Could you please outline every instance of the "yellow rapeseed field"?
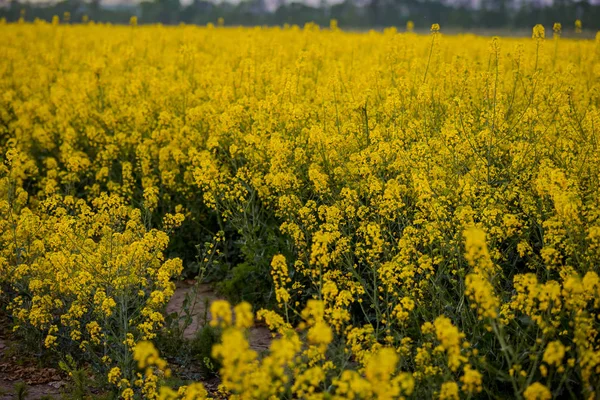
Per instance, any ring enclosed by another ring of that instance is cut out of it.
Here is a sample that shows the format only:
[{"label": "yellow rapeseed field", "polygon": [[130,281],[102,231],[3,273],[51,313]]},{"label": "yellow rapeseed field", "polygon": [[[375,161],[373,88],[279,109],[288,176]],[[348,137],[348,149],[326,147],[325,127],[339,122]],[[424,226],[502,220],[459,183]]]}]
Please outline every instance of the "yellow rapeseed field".
[{"label": "yellow rapeseed field", "polygon": [[[72,356],[75,364],[92,366],[110,392],[123,398],[204,398],[217,395],[241,399],[390,399],[403,398],[596,399],[600,394],[600,40],[561,39],[558,23],[552,31],[536,25],[530,38],[489,38],[470,35],[446,36],[437,24],[428,36],[388,29],[383,32],[344,32],[336,27],[233,28],[218,26],[111,26],[93,23],[66,25],[55,23],[0,24],[0,300],[4,313],[12,318],[15,337],[40,352]],[[165,333],[165,306],[175,290],[174,280],[194,265],[192,254],[208,235],[216,239],[206,246],[221,263],[200,257],[203,273],[221,270],[223,292],[238,300],[250,300],[232,308],[226,300],[212,303],[212,328],[221,335],[211,354],[219,364],[220,394],[208,394],[200,382],[170,389],[169,368],[152,342]],[[246,332],[259,319],[274,331],[274,339],[265,355],[250,348]]]}]

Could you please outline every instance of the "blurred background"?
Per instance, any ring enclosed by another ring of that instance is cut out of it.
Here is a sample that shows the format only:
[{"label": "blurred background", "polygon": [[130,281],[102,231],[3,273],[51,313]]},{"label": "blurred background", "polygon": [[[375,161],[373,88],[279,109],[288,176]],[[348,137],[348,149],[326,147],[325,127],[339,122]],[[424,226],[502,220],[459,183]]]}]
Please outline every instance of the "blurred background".
[{"label": "blurred background", "polygon": [[[394,26],[403,31],[408,21],[413,21],[415,31],[428,31],[432,23],[440,23],[444,33],[467,32],[488,35],[499,34],[521,36],[531,35],[531,26],[540,23],[546,26],[547,32],[551,32],[554,22],[562,23],[564,37],[580,35],[591,38],[600,27],[600,0],[375,0],[64,0],[60,1],[34,0],[0,0],[0,17],[10,22],[22,18],[29,22],[37,18],[50,21],[55,14],[64,22],[67,18],[71,24],[90,20],[98,22],[127,23],[132,15],[137,16],[139,23],[192,24],[223,23],[227,25],[275,25],[296,24],[300,26],[308,22],[314,22],[322,26],[329,26],[331,19],[337,20],[340,28],[347,30],[381,29]],[[584,32],[575,28],[575,20],[580,20]]]}]

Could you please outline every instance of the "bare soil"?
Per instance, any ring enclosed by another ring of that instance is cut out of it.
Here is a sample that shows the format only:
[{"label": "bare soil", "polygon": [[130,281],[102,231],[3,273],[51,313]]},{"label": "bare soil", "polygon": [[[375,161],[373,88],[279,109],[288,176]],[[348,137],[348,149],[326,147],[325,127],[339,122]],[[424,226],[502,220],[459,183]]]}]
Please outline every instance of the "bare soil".
[{"label": "bare soil", "polygon": [[[12,344],[7,333],[7,326],[0,328],[0,400],[17,399],[17,388],[22,384],[26,385],[25,399],[32,400],[38,400],[52,398],[60,398],[68,384],[67,378],[59,371],[53,368],[44,368],[36,366],[34,360],[27,361],[20,358],[12,349]],[[184,338],[189,339],[193,338],[206,322],[211,320],[210,309],[211,303],[220,298],[209,284],[200,284],[194,293],[194,281],[186,281],[177,283],[177,288],[166,309],[167,313],[177,313],[182,316],[186,296],[197,296],[191,314],[192,320],[190,324],[184,331]],[[268,349],[272,339],[271,333],[266,326],[259,325],[250,329],[249,334],[250,347],[259,353]],[[216,392],[219,383],[218,378],[212,378],[203,382],[209,391]],[[7,321],[1,320],[0,324],[4,325]]]},{"label": "bare soil", "polygon": [[[209,309],[211,304],[216,300],[221,299],[209,284],[199,284],[196,294],[196,300],[191,314],[192,318],[192,322],[184,331],[184,338],[189,339],[193,338],[196,334],[204,325],[205,320],[210,321],[211,317]],[[194,296],[194,281],[178,282],[175,292],[167,306],[166,310],[168,314],[175,312],[179,313],[183,313],[186,296]],[[256,325],[249,330],[249,335],[250,347],[259,353],[268,349],[272,339],[272,334],[266,326]]]},{"label": "bare soil", "polygon": [[26,386],[24,398],[34,400],[51,397],[59,397],[62,391],[61,390],[67,383],[58,371],[52,368],[40,368],[36,366],[31,366],[32,362],[25,363],[20,359],[18,354],[10,354],[10,342],[6,339],[0,337],[0,400],[17,399],[17,388],[24,383]]}]

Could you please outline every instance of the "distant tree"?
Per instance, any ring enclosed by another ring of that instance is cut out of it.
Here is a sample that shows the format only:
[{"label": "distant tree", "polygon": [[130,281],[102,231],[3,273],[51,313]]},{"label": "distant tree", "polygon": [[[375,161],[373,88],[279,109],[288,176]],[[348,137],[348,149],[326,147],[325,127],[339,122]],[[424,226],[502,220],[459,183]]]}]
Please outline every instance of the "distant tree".
[{"label": "distant tree", "polygon": [[175,24],[179,22],[181,7],[179,0],[153,0],[151,1],[145,1],[140,4],[142,21],[147,22],[153,21],[165,24]]},{"label": "distant tree", "polygon": [[318,6],[310,6],[303,0],[243,0],[238,4],[225,0],[217,3],[212,0],[194,0],[184,7],[179,0],[144,0],[139,5],[133,0],[120,0],[128,3],[119,7],[103,7],[100,0],[64,0],[53,3],[22,3],[18,0],[0,0],[0,16],[10,21],[17,21],[22,14],[28,22],[38,18],[50,21],[55,14],[61,17],[69,11],[73,23],[80,22],[84,14],[93,20],[102,22],[127,23],[132,14],[139,15],[141,23],[151,23],[176,24],[180,22],[195,24],[217,23],[218,17],[224,17],[226,25],[271,25],[296,24],[301,26],[311,21],[327,27],[331,18],[337,19],[340,28],[381,28],[394,25],[402,30],[408,20],[414,21],[416,29],[427,29],[432,23],[440,23],[443,27],[463,29],[480,28],[490,28],[500,31],[507,28],[531,29],[533,25],[540,23],[550,28],[554,22],[561,22],[567,36],[572,29],[575,19],[580,19],[585,30],[600,30],[600,5],[593,4],[588,0],[555,0],[551,5],[544,0],[481,0],[480,8],[474,8],[471,0],[345,0],[341,3],[331,5],[325,0],[319,0]]},{"label": "distant tree", "polygon": [[508,0],[483,0],[481,4],[481,26],[489,28],[496,28],[506,26],[509,18],[508,11]]}]

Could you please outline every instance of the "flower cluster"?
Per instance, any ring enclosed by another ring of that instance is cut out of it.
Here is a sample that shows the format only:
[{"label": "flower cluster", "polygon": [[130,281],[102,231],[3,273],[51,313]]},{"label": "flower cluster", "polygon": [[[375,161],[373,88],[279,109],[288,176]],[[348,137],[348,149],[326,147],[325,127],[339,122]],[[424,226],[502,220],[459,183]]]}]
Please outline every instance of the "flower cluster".
[{"label": "flower cluster", "polygon": [[[254,315],[249,304],[212,303],[213,326],[223,334],[212,355],[221,362],[222,391],[238,398],[466,398],[489,393],[505,398],[544,399],[565,396],[590,399],[600,396],[600,135],[600,35],[594,40],[561,38],[562,25],[556,23],[551,47],[543,26],[534,26],[531,37],[507,39],[445,34],[437,23],[427,35],[396,31],[343,32],[333,20],[329,30],[314,25],[256,28],[143,26],[133,17],[128,25],[22,23],[0,25],[0,152],[0,300],[15,322],[15,332],[37,338],[46,350],[75,352],[95,366],[122,397],[204,398],[207,392],[198,383],[176,391],[160,385],[169,370],[150,343],[164,323],[164,308],[174,290],[172,280],[189,264],[172,256],[191,257],[205,232],[218,232],[232,266],[205,263],[222,282],[221,288],[266,308]],[[276,334],[267,355],[252,350],[246,333],[257,316]]]}]

